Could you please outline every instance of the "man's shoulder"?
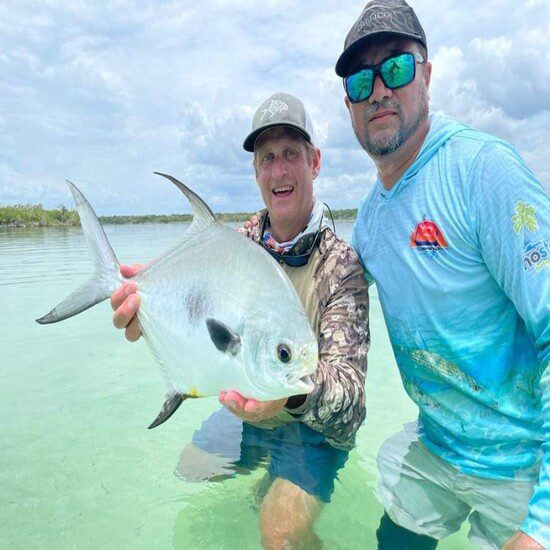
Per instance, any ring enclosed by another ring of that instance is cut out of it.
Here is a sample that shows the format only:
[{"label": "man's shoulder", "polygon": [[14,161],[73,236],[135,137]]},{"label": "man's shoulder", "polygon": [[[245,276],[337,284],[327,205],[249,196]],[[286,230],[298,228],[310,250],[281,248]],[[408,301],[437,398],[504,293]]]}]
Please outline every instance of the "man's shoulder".
[{"label": "man's shoulder", "polygon": [[319,246],[319,251],[321,255],[321,267],[325,272],[329,273],[333,272],[335,276],[345,277],[357,270],[362,270],[358,255],[348,242],[338,236],[329,228],[323,231]]},{"label": "man's shoulder", "polygon": [[326,228],[322,233],[319,245],[319,248],[322,253],[333,254],[350,254],[354,257],[357,257],[356,253],[348,242],[339,236],[330,228]]},{"label": "man's shoulder", "polygon": [[469,126],[464,125],[463,129],[450,137],[445,145],[452,150],[453,154],[460,151],[463,155],[466,153],[466,158],[473,159],[467,155],[483,154],[490,154],[507,151],[515,151],[514,147],[507,141],[497,136]]}]

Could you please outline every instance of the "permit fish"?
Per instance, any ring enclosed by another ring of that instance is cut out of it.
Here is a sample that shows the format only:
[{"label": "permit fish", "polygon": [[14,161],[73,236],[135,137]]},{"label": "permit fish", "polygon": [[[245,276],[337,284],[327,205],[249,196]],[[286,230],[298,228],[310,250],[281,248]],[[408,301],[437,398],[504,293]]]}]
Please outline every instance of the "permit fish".
[{"label": "permit fish", "polygon": [[189,200],[193,211],[193,222],[179,243],[167,251],[130,279],[121,276],[118,261],[94,211],[79,189],[67,180],[76,204],[87,246],[94,263],[94,273],[91,278],[44,316],[36,320],[40,324],[54,323],[72,317],[105,300],[126,280],[136,281],[140,300],[138,316],[144,338],[161,370],[166,388],[165,402],[160,412],[148,428],[154,428],[167,420],[186,398],[213,396],[224,390],[234,389],[248,399],[269,400],[312,392],[318,357],[318,343],[300,300],[292,284],[278,263],[257,244],[223,224],[201,198],[185,185],[170,175],[155,172],[177,186]]}]

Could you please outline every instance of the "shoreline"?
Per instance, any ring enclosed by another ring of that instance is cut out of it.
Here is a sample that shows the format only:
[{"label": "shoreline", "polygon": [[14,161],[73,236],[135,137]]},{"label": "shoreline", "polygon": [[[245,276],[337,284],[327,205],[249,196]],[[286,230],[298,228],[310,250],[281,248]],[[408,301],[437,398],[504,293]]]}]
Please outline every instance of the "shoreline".
[{"label": "shoreline", "polygon": [[[80,221],[75,210],[45,210],[39,206],[0,207],[0,229],[30,229],[60,227],[80,227]],[[102,225],[139,225],[151,223],[165,224],[174,223],[190,223],[193,218],[192,214],[174,214],[168,215],[104,216],[99,216],[99,220]],[[236,212],[238,213],[216,213],[217,218],[223,222],[244,222],[257,213]],[[357,209],[332,210],[334,221],[355,221]]]}]

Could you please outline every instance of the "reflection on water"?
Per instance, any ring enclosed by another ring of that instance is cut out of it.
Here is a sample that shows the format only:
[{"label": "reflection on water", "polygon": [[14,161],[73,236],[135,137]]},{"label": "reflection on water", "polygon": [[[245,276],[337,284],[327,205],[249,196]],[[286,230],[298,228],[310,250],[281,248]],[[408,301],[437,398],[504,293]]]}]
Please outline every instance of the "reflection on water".
[{"label": "reflection on water", "polygon": [[[8,548],[259,548],[258,510],[272,456],[263,454],[252,468],[235,459],[224,477],[225,458],[217,464],[220,482],[189,481],[189,456],[181,456],[204,421],[220,408],[216,399],[192,399],[165,425],[151,431],[146,429],[164,393],[160,375],[144,343],[129,345],[110,323],[111,310],[106,302],[64,323],[39,327],[34,321],[88,278],[91,266],[80,227],[0,231],[0,443],[0,548]],[[402,390],[375,293],[371,309],[372,344],[367,381],[368,418],[344,467],[340,469],[331,500],[318,519],[316,532],[328,548],[375,548],[374,536],[383,510],[374,495],[376,476],[376,454],[383,441],[416,416],[416,409]],[[184,233],[187,224],[105,226],[106,232],[119,259],[124,262],[148,261],[176,242]],[[441,543],[440,548],[470,548],[463,531]],[[352,223],[339,222],[336,229],[345,237],[349,236]]]}]

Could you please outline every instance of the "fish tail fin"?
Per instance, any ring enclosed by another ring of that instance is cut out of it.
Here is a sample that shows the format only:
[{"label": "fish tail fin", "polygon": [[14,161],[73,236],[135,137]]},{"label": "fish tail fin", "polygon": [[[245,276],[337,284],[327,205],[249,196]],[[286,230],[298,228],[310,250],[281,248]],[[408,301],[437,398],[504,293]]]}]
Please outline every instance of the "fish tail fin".
[{"label": "fish tail fin", "polygon": [[95,213],[85,197],[75,185],[67,180],[70,189],[74,198],[84,234],[86,243],[94,264],[94,273],[90,279],[60,303],[46,315],[36,320],[40,324],[54,323],[71,317],[80,313],[105,300],[114,292],[122,280],[119,270],[121,265],[116,257]]}]

